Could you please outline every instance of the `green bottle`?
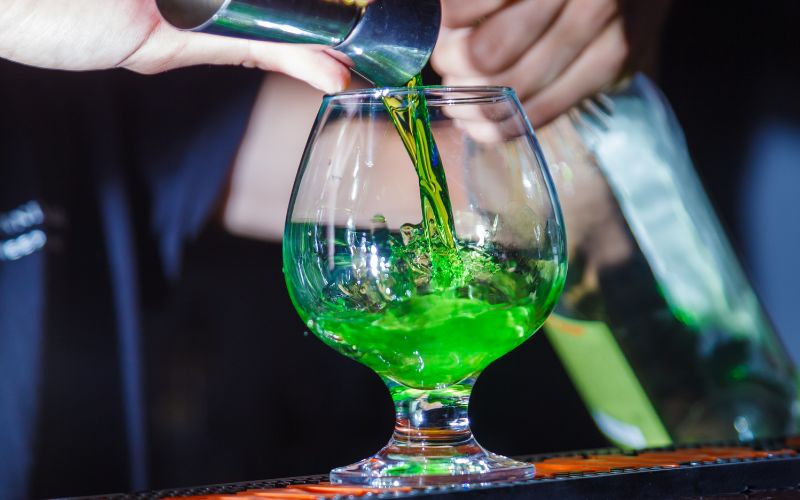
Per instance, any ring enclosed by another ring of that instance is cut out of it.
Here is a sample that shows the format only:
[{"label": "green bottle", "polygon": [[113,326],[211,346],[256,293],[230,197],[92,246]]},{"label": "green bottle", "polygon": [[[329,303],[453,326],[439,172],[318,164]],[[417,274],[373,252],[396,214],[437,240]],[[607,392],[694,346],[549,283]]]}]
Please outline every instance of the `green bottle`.
[{"label": "green bottle", "polygon": [[614,443],[622,447],[635,448],[718,440],[749,440],[781,436],[798,431],[797,372],[739,264],[695,172],[680,129],[666,101],[652,83],[639,74],[612,94],[595,98],[537,133],[558,184],[570,243],[570,269],[562,299],[544,329],[600,430]]}]

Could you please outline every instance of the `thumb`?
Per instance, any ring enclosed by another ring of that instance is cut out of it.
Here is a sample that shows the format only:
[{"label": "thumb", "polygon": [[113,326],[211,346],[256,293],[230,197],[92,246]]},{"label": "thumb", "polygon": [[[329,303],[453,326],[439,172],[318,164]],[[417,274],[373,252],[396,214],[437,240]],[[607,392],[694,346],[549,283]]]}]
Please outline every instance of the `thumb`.
[{"label": "thumb", "polygon": [[329,53],[329,48],[318,45],[302,45],[255,41],[200,33],[180,31],[161,23],[135,51],[118,65],[140,73],[151,74],[188,66],[207,64],[220,65],[234,65],[259,68],[268,71],[278,71],[304,81],[325,92],[334,93],[345,89],[350,79],[350,71],[346,65]]}]

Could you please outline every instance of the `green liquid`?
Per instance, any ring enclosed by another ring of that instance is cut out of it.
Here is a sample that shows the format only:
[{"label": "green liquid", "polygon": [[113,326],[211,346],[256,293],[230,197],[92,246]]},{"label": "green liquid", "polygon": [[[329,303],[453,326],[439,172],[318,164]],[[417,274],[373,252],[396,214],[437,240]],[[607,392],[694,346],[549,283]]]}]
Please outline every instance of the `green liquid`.
[{"label": "green liquid", "polygon": [[[381,214],[376,214],[371,228],[329,228],[301,223],[288,225],[284,241],[287,270],[300,271],[296,278],[290,274],[286,279],[304,281],[312,286],[300,286],[292,292],[293,300],[309,328],[330,347],[367,365],[377,373],[407,387],[419,389],[442,388],[478,374],[489,364],[520,344],[538,329],[553,307],[561,289],[565,269],[555,260],[542,260],[524,252],[457,240],[445,174],[433,136],[424,95],[421,91],[402,97],[384,97],[384,104],[411,159],[419,179],[422,220],[419,224],[405,224],[398,233],[389,231]],[[333,250],[318,248],[320,241],[327,241],[332,230],[334,237]],[[328,277],[316,287],[312,277],[330,269]],[[410,88],[421,83],[419,76],[408,83]]]},{"label": "green liquid", "polygon": [[[395,97],[384,97],[383,102],[414,165],[419,180],[423,219],[422,224],[425,231],[425,235],[431,246],[456,250],[456,244],[452,212],[444,169],[432,134],[427,106],[424,93],[408,94],[406,103]],[[408,84],[409,89],[422,84],[421,76],[417,75]]]},{"label": "green liquid", "polygon": [[338,351],[367,365],[379,374],[405,386],[420,389],[442,388],[478,374],[489,364],[522,343],[540,327],[559,295],[563,269],[556,261],[531,258],[520,252],[510,261],[497,263],[485,248],[460,243],[458,249],[461,266],[450,274],[456,278],[449,287],[433,286],[431,259],[421,248],[428,243],[421,230],[410,238],[408,225],[399,232],[390,232],[380,219],[369,229],[333,228],[334,244],[332,253],[313,251],[323,235],[330,235],[328,228],[303,223],[289,224],[284,243],[298,261],[285,263],[307,275],[334,267],[320,293],[299,287],[293,291],[294,304],[308,304],[298,308],[308,327],[327,344]]},{"label": "green liquid", "polygon": [[396,306],[392,306],[379,313],[340,310],[337,314],[324,314],[318,318],[315,326],[327,344],[365,364],[380,374],[408,387],[422,389],[439,388],[459,382],[482,371],[488,364],[510,351],[528,338],[539,325],[533,303],[511,305],[507,303],[494,304],[485,300],[468,298],[445,292],[415,296]]}]

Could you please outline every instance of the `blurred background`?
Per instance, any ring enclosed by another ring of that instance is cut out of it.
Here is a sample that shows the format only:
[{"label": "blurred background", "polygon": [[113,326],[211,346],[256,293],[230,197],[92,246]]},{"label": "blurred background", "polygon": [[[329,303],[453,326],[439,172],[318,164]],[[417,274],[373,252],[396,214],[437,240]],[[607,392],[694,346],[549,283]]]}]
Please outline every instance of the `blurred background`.
[{"label": "blurred background", "polygon": [[[0,380],[0,390],[16,383],[29,389],[15,405],[38,408],[38,419],[26,423],[31,435],[15,444],[31,451],[13,459],[32,467],[30,496],[49,497],[224,482],[324,472],[372,453],[386,442],[394,424],[390,399],[380,380],[368,369],[333,352],[306,331],[286,295],[277,233],[254,226],[233,201],[240,195],[286,203],[290,193],[274,193],[250,181],[247,165],[286,162],[296,166],[321,95],[281,77],[238,68],[193,68],[147,77],[123,71],[79,74],[40,70],[0,61],[0,91],[3,97],[0,139],[0,237],[8,242],[25,227],[28,238],[0,247],[0,280],[15,285],[0,287],[0,362],[32,375]],[[798,62],[800,5],[793,1],[698,2],[674,0],[652,75],[670,100],[685,131],[696,167],[740,257],[795,362],[800,360],[800,320],[794,310],[800,266],[795,255],[800,243],[800,211],[797,201],[800,170],[800,66]],[[485,447],[509,455],[606,446],[608,441],[599,433],[544,335],[538,335],[490,367],[478,381],[472,402],[473,429]],[[2,332],[20,327],[41,338],[42,351],[4,340]],[[120,356],[126,341],[140,348],[140,364]],[[144,386],[127,386],[121,374],[141,371]],[[291,183],[295,171],[273,172],[275,187]],[[290,113],[275,113],[276,101],[291,101]],[[283,213],[267,207],[263,217],[282,220]],[[257,138],[242,141],[249,123]],[[242,169],[230,174],[236,153]],[[142,414],[141,425],[124,416]],[[13,411],[4,411],[1,420],[16,418]],[[271,117],[265,126],[256,120],[259,116]]]}]

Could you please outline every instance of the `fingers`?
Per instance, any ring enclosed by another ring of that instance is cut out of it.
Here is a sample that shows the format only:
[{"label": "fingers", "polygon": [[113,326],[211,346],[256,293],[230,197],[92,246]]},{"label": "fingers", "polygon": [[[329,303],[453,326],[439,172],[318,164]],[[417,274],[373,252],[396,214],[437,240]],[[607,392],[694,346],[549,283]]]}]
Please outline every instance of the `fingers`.
[{"label": "fingers", "polygon": [[622,19],[617,19],[606,27],[602,34],[553,82],[524,103],[525,108],[534,127],[547,123],[585,98],[599,92],[616,79],[623,69],[630,50],[626,40]]},{"label": "fingers", "polygon": [[521,100],[529,98],[554,81],[600,34],[610,21],[618,13],[616,0],[571,0],[561,12],[558,19],[533,48],[526,53],[504,76],[517,91]]},{"label": "fingers", "polygon": [[[521,99],[533,126],[538,127],[546,124],[584,99],[606,88],[610,83],[615,81],[624,69],[630,50],[626,37],[622,19],[616,19],[604,29],[602,33],[578,57],[560,76],[528,99]],[[469,77],[447,78],[443,79],[444,85],[496,85],[491,77]],[[504,124],[503,129],[510,127]],[[460,117],[463,122],[466,117]]]},{"label": "fingers", "polygon": [[496,12],[478,26],[468,25],[467,27],[453,28],[443,27],[432,58],[433,67],[442,76],[460,76],[497,75],[517,61],[542,35],[553,22],[567,0],[527,0],[514,3]]},{"label": "fingers", "polygon": [[557,79],[560,75],[599,35],[615,12],[615,2],[591,0],[571,0],[561,13],[551,28],[510,68],[502,72],[491,74],[486,83],[492,85],[508,85],[514,87],[522,101],[536,94]]},{"label": "fingers", "polygon": [[473,121],[467,120],[454,120],[455,125],[477,143],[492,144],[507,142],[525,134],[526,132],[526,126],[523,120],[517,114],[509,119],[501,121],[477,120]]},{"label": "fingers", "polygon": [[473,59],[470,54],[469,39],[472,32],[471,28],[450,29],[443,27],[431,58],[431,63],[435,71],[444,78],[476,76],[483,73],[473,63]]},{"label": "fingers", "polygon": [[251,42],[251,55],[250,63],[264,70],[278,71],[307,82],[313,86],[328,93],[340,92],[346,88],[349,82],[351,74],[349,68],[334,57],[326,47],[317,47],[259,42]]},{"label": "fingers", "polygon": [[433,58],[434,67],[442,76],[444,85],[489,85],[512,86],[516,91],[521,101],[525,102],[535,124],[540,125],[578,102],[582,98],[614,81],[620,74],[629,52],[617,0],[524,0],[497,11],[477,27],[449,29],[445,28]]},{"label": "fingers", "polygon": [[141,47],[123,62],[121,66],[142,73],[156,73],[176,68],[200,64],[237,65],[281,72],[304,81],[321,90],[331,93],[343,90],[349,82],[350,73],[347,67],[328,52],[327,48],[320,46],[296,45],[254,41],[189,32],[183,32],[162,24],[152,33]]},{"label": "fingers", "polygon": [[454,125],[473,140],[480,143],[491,143],[504,142],[524,134],[525,130],[525,123],[521,116],[517,113],[517,109],[507,100],[500,100],[500,102],[471,105],[446,107],[445,114],[453,120]]},{"label": "fingers", "polygon": [[478,26],[468,39],[469,55],[476,69],[485,73],[496,73],[506,69],[514,64],[533,44],[537,42],[557,17],[566,0],[528,0],[515,3],[497,12]]},{"label": "fingers", "polygon": [[443,26],[453,28],[466,27],[475,25],[483,18],[491,14],[510,1],[508,0],[442,0],[442,22]]}]

